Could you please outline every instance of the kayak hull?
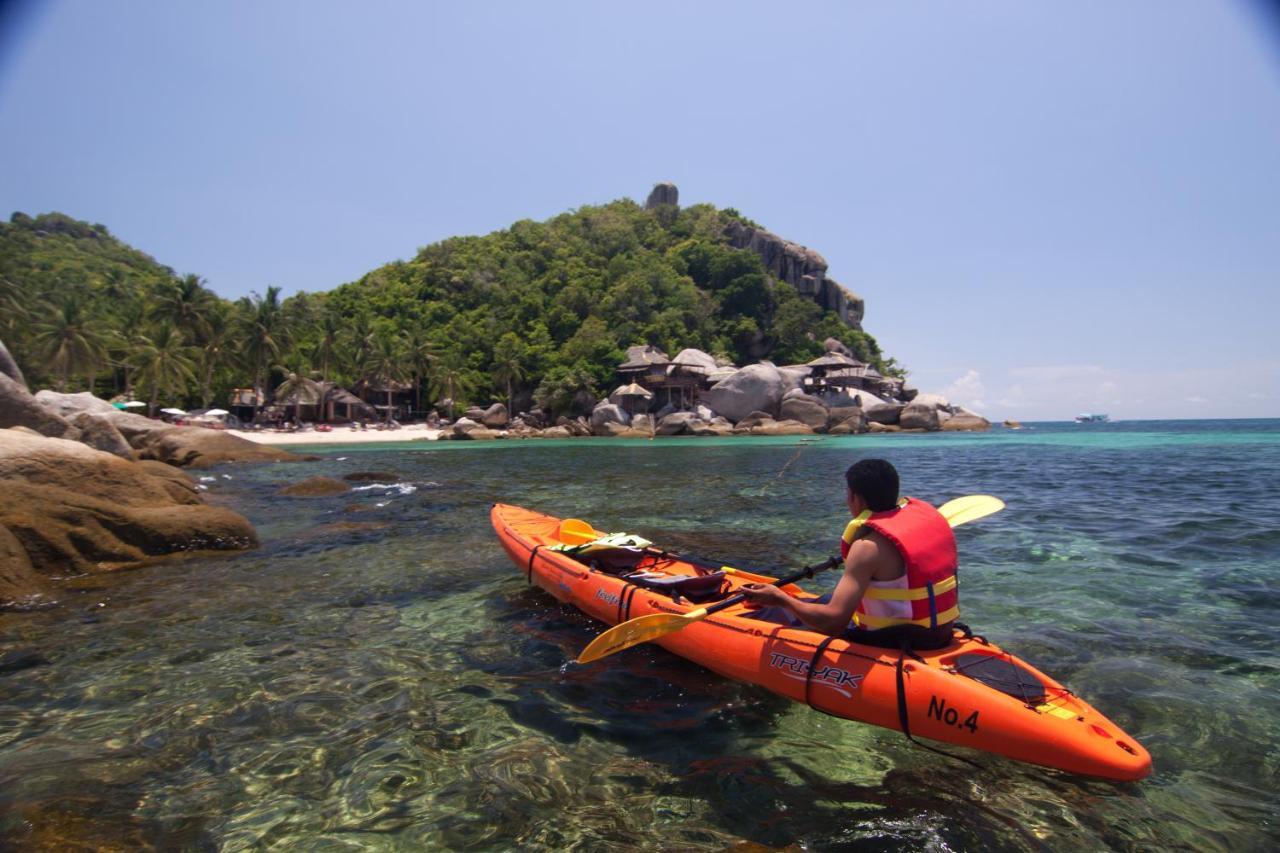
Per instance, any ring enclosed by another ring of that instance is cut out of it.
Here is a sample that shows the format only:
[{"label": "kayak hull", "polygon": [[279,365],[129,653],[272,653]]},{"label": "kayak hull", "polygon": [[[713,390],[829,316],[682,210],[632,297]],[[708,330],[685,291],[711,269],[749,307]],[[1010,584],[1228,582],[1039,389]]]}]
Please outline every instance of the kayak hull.
[{"label": "kayak hull", "polygon": [[[863,645],[802,628],[794,628],[748,618],[750,611],[740,605],[726,609],[654,641],[657,645],[730,679],[752,683],[831,715],[903,731],[902,705],[910,734],[1079,774],[1119,781],[1135,781],[1151,773],[1151,757],[1135,739],[1050,677],[982,638],[957,636],[948,648],[901,656],[899,651]],[[652,613],[683,614],[701,606],[594,568],[552,547],[558,545],[561,519],[509,505],[495,504],[490,517],[505,553],[532,584],[609,626]],[[704,574],[706,568],[654,550],[653,573],[675,576]],[[972,675],[989,664],[1035,685],[1005,692]],[[740,585],[762,577],[737,571],[727,576],[723,594],[730,594]]]}]

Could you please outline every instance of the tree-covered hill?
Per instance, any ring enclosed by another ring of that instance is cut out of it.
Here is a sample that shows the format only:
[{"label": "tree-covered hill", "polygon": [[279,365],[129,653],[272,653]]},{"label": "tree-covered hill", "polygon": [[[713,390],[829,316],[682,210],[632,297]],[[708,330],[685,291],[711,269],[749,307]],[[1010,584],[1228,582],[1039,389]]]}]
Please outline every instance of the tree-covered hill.
[{"label": "tree-covered hill", "polygon": [[834,336],[882,371],[898,372],[869,336],[767,274],[754,252],[731,247],[723,231],[740,214],[706,205],[646,209],[626,199],[599,206],[586,206],[543,222],[524,221],[485,236],[451,238],[423,248],[411,260],[393,262],[326,293],[302,293],[281,301],[277,287],[233,303],[217,298],[196,275],[181,276],[112,237],[106,229],[54,213],[31,217],[17,212],[0,231],[0,332],[33,384],[114,393],[136,386],[144,398],[189,405],[225,401],[230,387],[275,386],[292,374],[376,387],[407,383],[420,388],[427,402],[446,396],[469,403],[516,397],[563,409],[578,391],[607,392],[627,346],[650,343],[671,353],[692,346],[741,364],[764,356],[778,363],[802,362],[821,354],[823,339]]}]

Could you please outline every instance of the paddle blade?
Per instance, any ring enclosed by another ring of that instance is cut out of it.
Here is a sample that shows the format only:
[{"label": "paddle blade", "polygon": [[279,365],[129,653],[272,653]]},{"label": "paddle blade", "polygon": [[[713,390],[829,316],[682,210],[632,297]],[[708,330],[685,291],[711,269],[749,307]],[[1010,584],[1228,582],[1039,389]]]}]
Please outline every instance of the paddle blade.
[{"label": "paddle blade", "polygon": [[938,508],[940,512],[953,528],[969,522],[974,521],[995,513],[1005,508],[1005,502],[995,497],[987,495],[971,495],[948,501]]},{"label": "paddle blade", "polygon": [[594,529],[590,523],[577,518],[569,518],[561,520],[557,533],[557,538],[563,543],[573,545],[584,544],[599,538],[602,534]]},{"label": "paddle blade", "polygon": [[684,614],[653,614],[639,617],[617,625],[600,635],[581,652],[576,662],[583,665],[642,643],[648,642],[679,630],[706,617],[708,612],[703,608]]}]

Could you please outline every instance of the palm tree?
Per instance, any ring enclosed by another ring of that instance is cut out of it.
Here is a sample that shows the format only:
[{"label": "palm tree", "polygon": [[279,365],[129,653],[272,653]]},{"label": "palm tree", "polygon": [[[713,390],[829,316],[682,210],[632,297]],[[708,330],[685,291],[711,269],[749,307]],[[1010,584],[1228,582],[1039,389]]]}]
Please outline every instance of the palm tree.
[{"label": "palm tree", "polygon": [[198,275],[190,274],[178,279],[174,279],[158,290],[151,312],[153,318],[169,322],[191,342],[197,344],[202,343],[208,332],[209,316],[218,302],[217,297],[205,287],[204,281]]},{"label": "palm tree", "polygon": [[364,378],[368,386],[382,386],[387,392],[387,420],[391,421],[392,399],[395,385],[406,382],[410,372],[407,364],[404,342],[399,336],[384,330],[375,335],[372,340],[372,345],[364,366]]},{"label": "palm tree", "polygon": [[330,380],[330,366],[337,359],[343,338],[341,322],[341,318],[332,310],[326,309],[322,311],[317,329],[318,336],[313,354],[314,362],[318,364],[321,378],[325,380]]},{"label": "palm tree", "polygon": [[254,294],[239,301],[245,357],[253,372],[255,393],[255,418],[262,405],[268,365],[277,359],[288,344],[290,336],[279,299],[280,287],[269,286],[264,296]]},{"label": "palm tree", "polygon": [[448,400],[448,418],[453,421],[454,411],[454,403],[457,395],[469,390],[472,385],[471,377],[467,371],[465,357],[458,350],[450,349],[438,358],[432,368],[431,377],[439,389],[444,391]]},{"label": "palm tree", "polygon": [[230,311],[225,307],[225,303],[216,302],[211,304],[209,312],[205,316],[205,333],[201,341],[199,361],[201,368],[201,407],[208,407],[213,397],[212,385],[214,372],[224,361],[226,348],[234,339],[235,330],[233,325]]},{"label": "palm tree", "polygon": [[53,307],[52,316],[38,324],[33,343],[36,351],[49,369],[58,374],[58,390],[65,391],[68,378],[72,373],[86,376],[88,390],[92,391],[95,376],[103,364],[107,362],[106,336],[97,330],[86,315],[80,298],[75,294],[66,296],[59,305]]},{"label": "palm tree", "polygon": [[149,390],[149,414],[154,415],[156,406],[161,395],[184,395],[194,380],[195,351],[186,344],[182,333],[167,322],[159,325],[150,335],[140,336],[137,348],[130,359],[137,365],[137,377],[140,385]]},{"label": "palm tree", "polygon": [[506,386],[508,413],[514,417],[514,385],[524,379],[523,362],[524,348],[519,339],[514,333],[508,332],[502,336],[494,347],[492,371],[495,380]]},{"label": "palm tree", "polygon": [[302,374],[294,372],[289,372],[285,381],[275,389],[275,398],[277,402],[288,402],[291,397],[294,404],[294,424],[301,424],[300,411],[302,405],[317,405],[322,401],[323,389],[320,383]]},{"label": "palm tree", "polygon": [[421,328],[415,327],[409,333],[406,339],[407,359],[412,383],[414,387],[414,404],[415,412],[421,413],[421,389],[422,381],[429,375],[433,365],[438,356],[438,349],[434,343],[426,337]]}]

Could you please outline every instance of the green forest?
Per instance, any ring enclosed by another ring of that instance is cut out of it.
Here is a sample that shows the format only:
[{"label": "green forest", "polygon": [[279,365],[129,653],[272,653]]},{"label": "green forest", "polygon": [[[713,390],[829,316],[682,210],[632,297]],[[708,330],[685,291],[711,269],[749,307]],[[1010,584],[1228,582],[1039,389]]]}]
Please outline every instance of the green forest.
[{"label": "green forest", "polygon": [[260,387],[273,392],[296,376],[354,387],[411,386],[423,408],[446,396],[459,403],[532,402],[556,413],[566,412],[578,391],[607,395],[628,346],[652,343],[671,354],[690,346],[744,365],[753,350],[780,364],[804,362],[821,354],[826,337],[839,338],[862,360],[891,375],[904,374],[867,333],[850,328],[788,285],[767,275],[755,253],[730,247],[722,231],[738,212],[709,205],[643,207],[628,199],[573,210],[543,222],[524,220],[489,235],[450,238],[420,249],[412,260],[391,262],[328,292],[295,294],[285,300],[274,285],[234,302],[218,297],[198,274],[180,274],[111,236],[107,228],[53,212],[32,217],[18,212],[0,226],[0,334],[33,386],[192,407],[226,404],[231,388]]}]

